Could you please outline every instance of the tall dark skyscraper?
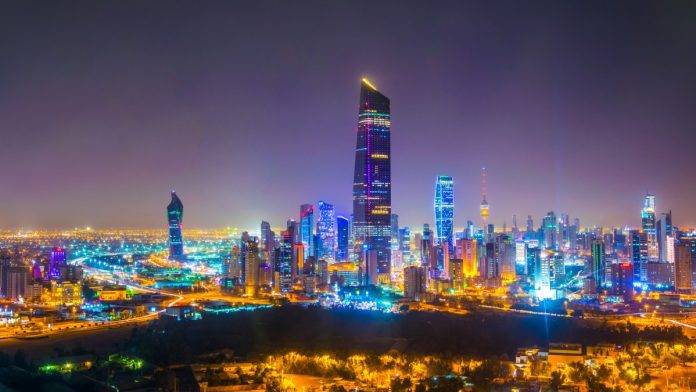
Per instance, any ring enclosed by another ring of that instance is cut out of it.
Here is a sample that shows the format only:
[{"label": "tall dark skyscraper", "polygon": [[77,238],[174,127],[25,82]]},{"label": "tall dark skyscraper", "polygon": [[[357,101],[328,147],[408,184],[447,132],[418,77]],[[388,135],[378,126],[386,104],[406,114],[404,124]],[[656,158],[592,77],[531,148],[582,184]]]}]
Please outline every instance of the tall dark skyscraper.
[{"label": "tall dark skyscraper", "polygon": [[366,254],[375,256],[380,282],[388,282],[391,267],[390,256],[391,224],[390,108],[390,100],[378,91],[367,79],[363,79],[361,85],[357,138],[355,154],[355,166],[353,188],[353,229],[355,240],[361,242],[366,249]]},{"label": "tall dark skyscraper", "polygon": [[169,258],[174,260],[182,258],[184,253],[183,248],[182,230],[183,212],[183,204],[174,191],[171,191],[171,201],[167,207],[167,212],[169,228],[169,236],[170,254]]}]

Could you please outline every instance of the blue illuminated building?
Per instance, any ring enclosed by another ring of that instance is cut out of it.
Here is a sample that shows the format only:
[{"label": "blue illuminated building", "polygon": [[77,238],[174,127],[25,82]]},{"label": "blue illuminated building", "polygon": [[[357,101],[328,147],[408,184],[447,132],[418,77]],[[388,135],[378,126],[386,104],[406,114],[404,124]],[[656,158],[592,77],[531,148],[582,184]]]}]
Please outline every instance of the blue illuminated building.
[{"label": "blue illuminated building", "polygon": [[435,190],[434,205],[436,226],[437,242],[441,245],[446,243],[451,255],[454,250],[453,233],[454,200],[453,183],[452,177],[444,175],[437,176]]},{"label": "blue illuminated building", "polygon": [[327,260],[335,260],[336,236],[336,215],[334,205],[327,203],[323,201],[319,201],[318,205],[319,213],[319,217],[317,225],[317,232],[319,239],[319,258]]},{"label": "blue illuminated building", "polygon": [[348,261],[348,255],[350,232],[350,224],[348,219],[342,216],[338,216],[336,219],[337,234],[337,238],[336,261]]},{"label": "blue illuminated building", "polygon": [[294,231],[296,226],[294,222],[289,222],[287,230],[281,232],[281,237],[277,260],[276,261],[276,272],[278,272],[279,286],[281,292],[288,292],[292,285],[293,256],[294,250],[293,248],[295,235]]},{"label": "blue illuminated building", "polygon": [[300,240],[304,248],[304,260],[311,256],[315,256],[315,251],[314,222],[314,212],[312,204],[302,204],[300,210]]}]

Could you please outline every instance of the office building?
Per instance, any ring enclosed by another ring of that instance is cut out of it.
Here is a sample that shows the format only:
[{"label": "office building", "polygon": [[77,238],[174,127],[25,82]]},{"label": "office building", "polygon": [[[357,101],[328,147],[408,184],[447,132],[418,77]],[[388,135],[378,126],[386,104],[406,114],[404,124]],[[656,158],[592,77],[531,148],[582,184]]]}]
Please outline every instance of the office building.
[{"label": "office building", "polygon": [[269,265],[273,265],[273,261],[275,245],[275,233],[272,231],[269,223],[265,221],[261,221],[261,252],[264,260],[268,262]]},{"label": "office building", "polygon": [[651,261],[655,262],[659,260],[659,254],[657,238],[655,214],[655,196],[648,193],[645,197],[641,214],[642,230],[646,236],[648,257],[648,261]]},{"label": "office building", "polygon": [[260,282],[259,277],[259,269],[260,265],[258,241],[256,237],[255,237],[245,242],[244,263],[245,272],[244,276],[245,292],[247,296],[252,297],[256,296],[259,291]]},{"label": "office building", "polygon": [[544,247],[548,249],[557,249],[558,245],[558,222],[555,213],[551,210],[542,220],[542,227],[543,235]]},{"label": "office building", "polygon": [[597,288],[601,291],[604,285],[605,277],[606,266],[605,245],[603,241],[598,239],[594,239],[596,240],[592,240],[591,251],[592,262],[591,265],[591,275],[595,282]]},{"label": "office building", "polygon": [[693,286],[693,256],[691,246],[688,244],[682,243],[675,245],[675,261],[674,268],[675,276],[674,280],[675,286],[675,291],[683,293],[691,293]]},{"label": "office building", "polygon": [[404,269],[404,297],[410,299],[417,301],[424,299],[427,287],[427,271],[426,267],[410,266],[405,268]]},{"label": "office building", "polygon": [[349,244],[350,234],[350,224],[348,219],[342,216],[338,216],[336,219],[337,235],[337,240],[336,261],[347,261],[348,259]]},{"label": "office building", "polygon": [[337,230],[336,223],[337,222],[335,206],[324,201],[319,201],[318,205],[319,213],[319,218],[317,224],[317,232],[320,244],[318,247],[320,250],[318,257],[331,261],[335,260]]},{"label": "office building", "polygon": [[454,210],[454,193],[452,176],[441,175],[437,177],[435,188],[434,206],[437,238],[437,244],[447,244],[449,251],[454,252],[453,224]]},{"label": "office building", "polygon": [[181,260],[184,255],[182,232],[183,214],[183,205],[181,201],[173,190],[171,193],[171,200],[167,208],[167,213],[169,228],[169,258],[173,260]]},{"label": "office building", "polygon": [[300,241],[304,248],[304,260],[311,256],[314,256],[315,247],[314,224],[314,212],[312,204],[302,204],[300,210]]},{"label": "office building", "polygon": [[633,265],[630,263],[619,263],[611,265],[611,274],[612,294],[614,295],[623,297],[625,303],[631,302],[633,299]]},{"label": "office building", "polygon": [[65,249],[61,247],[55,247],[51,252],[49,262],[48,276],[50,280],[57,280],[60,278],[60,274],[61,268],[65,266],[67,262],[66,253]]},{"label": "office building", "polygon": [[356,242],[366,245],[368,250],[376,252],[378,274],[383,282],[389,282],[391,267],[390,259],[391,253],[391,191],[390,100],[378,91],[367,79],[363,79],[361,85],[358,125],[356,135],[355,166],[353,186],[353,234]]}]

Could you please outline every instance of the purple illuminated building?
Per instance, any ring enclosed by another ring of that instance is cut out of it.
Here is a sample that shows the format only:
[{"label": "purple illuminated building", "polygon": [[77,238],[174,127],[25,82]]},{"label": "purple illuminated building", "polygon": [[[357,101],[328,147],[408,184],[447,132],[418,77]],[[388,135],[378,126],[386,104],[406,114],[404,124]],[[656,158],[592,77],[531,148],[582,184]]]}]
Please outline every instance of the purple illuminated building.
[{"label": "purple illuminated building", "polygon": [[49,279],[54,280],[58,280],[60,277],[60,273],[61,267],[66,266],[66,256],[64,248],[56,247],[51,252],[48,274]]},{"label": "purple illuminated building", "polygon": [[355,164],[353,188],[353,232],[356,243],[361,243],[368,250],[364,253],[377,260],[364,260],[371,265],[376,264],[379,283],[388,283],[390,276],[391,202],[390,118],[390,100],[376,89],[367,79],[363,79],[361,86],[359,114],[355,155]]}]

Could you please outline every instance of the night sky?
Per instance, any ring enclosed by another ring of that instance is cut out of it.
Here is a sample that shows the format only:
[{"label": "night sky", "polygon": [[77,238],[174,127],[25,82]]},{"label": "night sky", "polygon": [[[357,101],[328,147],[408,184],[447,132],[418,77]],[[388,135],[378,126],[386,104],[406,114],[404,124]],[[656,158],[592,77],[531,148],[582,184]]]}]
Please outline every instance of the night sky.
[{"label": "night sky", "polygon": [[189,2],[125,1],[48,2],[4,1],[0,9],[0,228],[65,228],[88,225],[101,228],[164,228],[170,189],[175,189],[184,203],[186,228],[237,226],[257,229],[261,218],[282,227],[286,219],[299,216],[299,204],[323,199],[336,204],[340,213],[350,214],[360,77],[367,76],[392,102],[392,204],[402,223],[414,226],[433,221],[434,182],[438,174],[451,174],[455,182],[455,227],[479,215],[481,166],[488,168],[491,221],[499,226],[516,212],[520,226],[531,213],[537,223],[548,209],[580,217],[582,225],[637,225],[644,192],[656,194],[658,211],[673,209],[675,225],[696,225],[696,2],[518,1],[487,2],[378,1],[193,1]]}]

